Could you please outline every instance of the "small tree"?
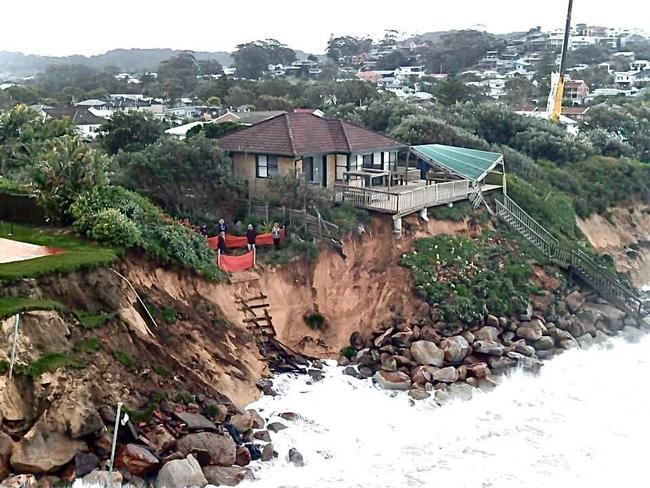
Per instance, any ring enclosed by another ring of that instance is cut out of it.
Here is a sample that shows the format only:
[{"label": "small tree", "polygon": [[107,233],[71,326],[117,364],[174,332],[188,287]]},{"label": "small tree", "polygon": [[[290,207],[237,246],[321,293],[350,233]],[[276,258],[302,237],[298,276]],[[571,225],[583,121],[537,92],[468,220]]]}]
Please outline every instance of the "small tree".
[{"label": "small tree", "polygon": [[65,222],[69,220],[68,212],[71,204],[75,201],[78,196],[94,187],[107,184],[108,180],[107,175],[110,161],[108,157],[96,151],[82,141],[79,137],[66,135],[50,141],[33,168],[33,180],[37,196],[50,215],[57,219]]}]

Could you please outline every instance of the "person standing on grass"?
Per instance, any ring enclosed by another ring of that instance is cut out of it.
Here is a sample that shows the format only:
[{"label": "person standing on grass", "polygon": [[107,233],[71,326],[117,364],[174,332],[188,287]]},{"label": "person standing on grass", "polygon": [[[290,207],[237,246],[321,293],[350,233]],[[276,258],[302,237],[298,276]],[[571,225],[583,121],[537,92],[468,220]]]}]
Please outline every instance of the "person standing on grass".
[{"label": "person standing on grass", "polygon": [[273,243],[276,251],[280,250],[281,230],[278,224],[279,223],[274,223],[272,229],[271,234],[272,232]]},{"label": "person standing on grass", "polygon": [[256,246],[256,241],[257,233],[252,224],[248,224],[247,229],[246,235],[247,239],[247,247],[249,251],[254,250]]}]

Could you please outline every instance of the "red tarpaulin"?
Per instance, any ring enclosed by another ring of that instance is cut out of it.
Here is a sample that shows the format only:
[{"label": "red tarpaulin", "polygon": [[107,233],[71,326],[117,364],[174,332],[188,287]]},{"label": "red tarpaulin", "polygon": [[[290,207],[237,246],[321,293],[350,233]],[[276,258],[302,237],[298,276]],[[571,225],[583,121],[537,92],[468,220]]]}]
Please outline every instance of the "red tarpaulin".
[{"label": "red tarpaulin", "polygon": [[253,268],[255,263],[254,251],[250,251],[244,255],[238,256],[232,256],[220,254],[219,257],[219,266],[225,271],[229,272],[242,271],[248,269]]},{"label": "red tarpaulin", "polygon": [[[241,248],[245,248],[247,245],[247,240],[246,236],[235,236],[230,234],[226,234],[226,248],[232,249]],[[265,245],[273,245],[273,238],[271,233],[258,234],[256,238],[256,245],[260,246]],[[208,245],[215,251],[218,247],[218,235],[213,237],[208,237]],[[282,229],[280,236],[282,242],[285,238],[285,229]]]}]

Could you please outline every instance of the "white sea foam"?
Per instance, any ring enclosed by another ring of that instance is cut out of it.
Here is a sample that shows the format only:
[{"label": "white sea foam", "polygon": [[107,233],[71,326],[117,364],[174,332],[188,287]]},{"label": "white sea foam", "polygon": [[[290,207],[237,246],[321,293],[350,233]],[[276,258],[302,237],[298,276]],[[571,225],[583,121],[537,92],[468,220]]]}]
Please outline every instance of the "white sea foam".
[{"label": "white sea foam", "polygon": [[[646,442],[650,436],[648,378],[650,374],[650,337],[637,344],[626,343],[621,339],[614,339],[609,347],[570,351],[546,363],[537,377],[515,371],[494,392],[476,394],[472,400],[438,407],[428,400],[411,407],[406,394],[393,395],[372,385],[343,375],[340,368],[328,365],[325,380],[310,386],[307,378],[283,375],[274,380],[280,396],[263,398],[251,405],[266,416],[287,411],[299,413],[303,419],[285,423],[291,427],[271,436],[279,457],[271,463],[253,463],[257,480],[239,486],[315,488],[480,487],[516,488],[644,486],[648,478]],[[293,446],[304,455],[305,467],[296,467],[287,462],[287,452]]]}]

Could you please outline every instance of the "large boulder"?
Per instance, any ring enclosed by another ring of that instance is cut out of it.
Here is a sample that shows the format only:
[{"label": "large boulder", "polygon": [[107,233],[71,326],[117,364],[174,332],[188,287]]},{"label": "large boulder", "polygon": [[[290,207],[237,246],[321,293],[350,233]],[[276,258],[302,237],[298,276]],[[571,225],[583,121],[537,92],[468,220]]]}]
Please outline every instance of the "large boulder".
[{"label": "large boulder", "polygon": [[188,455],[186,459],[180,459],[171,461],[165,464],[160,470],[156,478],[155,484],[155,488],[192,487],[204,487],[208,482],[199,464],[192,455]]},{"label": "large boulder", "polygon": [[516,333],[517,337],[524,339],[529,342],[533,342],[539,340],[543,335],[544,331],[541,325],[536,321],[531,321],[517,328]]},{"label": "large boulder", "polygon": [[186,424],[188,430],[192,431],[205,430],[212,431],[216,431],[217,429],[216,425],[205,417],[197,413],[183,412],[175,412],[174,415],[182,422]]},{"label": "large boulder", "polygon": [[130,473],[139,477],[144,477],[155,471],[159,465],[158,459],[148,450],[142,446],[135,444],[127,444],[120,449],[115,462],[116,467],[125,469]]},{"label": "large boulder", "polygon": [[414,361],[420,365],[443,366],[444,362],[444,352],[434,343],[429,341],[421,340],[413,343],[410,348],[410,351]]},{"label": "large boulder", "polygon": [[235,464],[239,466],[246,466],[250,463],[252,458],[251,453],[248,448],[244,447],[245,446],[241,446],[236,448],[236,455]]},{"label": "large boulder", "polygon": [[96,455],[92,453],[78,453],[74,459],[75,470],[75,474],[77,478],[83,477],[99,467],[100,461]]},{"label": "large boulder", "polygon": [[[474,332],[475,339],[483,341],[494,341],[494,342],[498,341],[498,337],[500,332],[495,326],[485,326]],[[498,325],[498,318],[497,323]]]},{"label": "large boulder", "polygon": [[471,351],[471,348],[467,340],[462,336],[454,336],[449,338],[445,338],[441,343],[441,347],[444,353],[444,359],[449,363],[459,363],[463,361]]},{"label": "large boulder", "polygon": [[0,431],[0,480],[5,479],[9,474],[11,470],[10,460],[14,445],[14,443],[10,436]]},{"label": "large boulder", "polygon": [[390,390],[409,390],[411,386],[411,380],[408,375],[400,371],[394,372],[378,371],[373,377],[373,381],[383,388]]},{"label": "large boulder", "polygon": [[66,417],[68,431],[73,439],[79,439],[91,434],[101,431],[105,427],[102,419],[94,407],[89,403],[75,403],[73,408],[66,413]]},{"label": "large boulder", "polygon": [[466,366],[468,375],[474,378],[478,378],[479,379],[487,377],[490,373],[490,369],[486,363],[476,363],[472,365]]},{"label": "large boulder", "polygon": [[177,450],[186,456],[194,452],[207,452],[210,460],[207,464],[223,466],[230,466],[234,464],[236,453],[236,446],[231,436],[227,434],[220,434],[208,432],[202,432],[198,433],[192,433],[178,440],[177,445]]},{"label": "large boulder", "polygon": [[565,302],[569,310],[573,313],[575,313],[581,308],[585,301],[585,297],[577,290],[566,296]]},{"label": "large boulder", "polygon": [[167,429],[163,424],[159,424],[149,432],[144,435],[149,442],[149,444],[154,448],[156,453],[159,454],[174,448],[176,444],[176,439]]},{"label": "large boulder", "polygon": [[583,310],[587,310],[600,317],[600,319],[604,321],[608,331],[612,333],[620,331],[624,326],[624,320],[626,317],[626,313],[622,311],[610,304],[596,304],[588,303],[583,306]]},{"label": "large boulder", "polygon": [[555,342],[552,337],[547,336],[543,336],[538,340],[532,343],[535,350],[540,351],[545,351],[553,349],[555,346]]},{"label": "large boulder", "polygon": [[10,460],[11,465],[15,471],[23,473],[42,474],[55,472],[70,462],[78,452],[87,450],[86,442],[72,439],[67,435],[59,432],[47,432],[36,426],[15,445]]},{"label": "large boulder", "polygon": [[439,369],[432,369],[431,374],[433,380],[438,382],[451,383],[458,381],[459,377],[458,370],[452,366]]},{"label": "large boulder", "polygon": [[253,474],[249,468],[247,468],[236,466],[229,467],[217,466],[204,466],[203,471],[205,477],[210,484],[217,486],[235,486],[245,480],[254,480]]},{"label": "large boulder", "polygon": [[239,433],[245,433],[253,427],[253,417],[250,412],[246,412],[242,414],[233,415],[229,422]]},{"label": "large boulder", "polygon": [[474,352],[477,353],[494,356],[502,356],[505,350],[504,346],[494,341],[486,340],[478,340],[473,343]]}]

